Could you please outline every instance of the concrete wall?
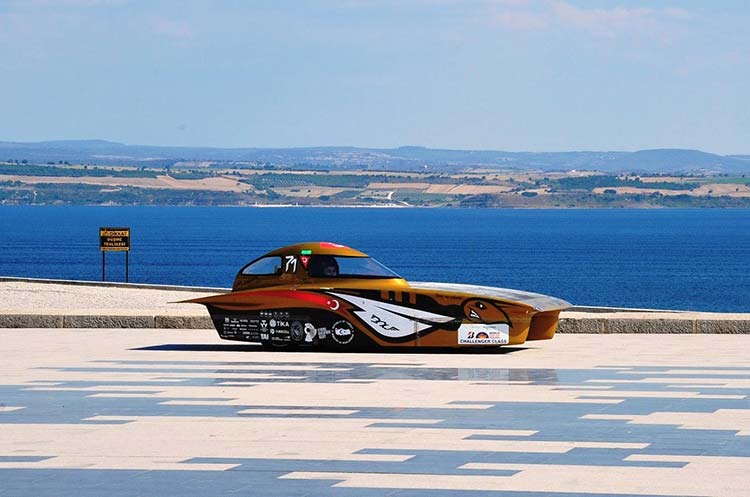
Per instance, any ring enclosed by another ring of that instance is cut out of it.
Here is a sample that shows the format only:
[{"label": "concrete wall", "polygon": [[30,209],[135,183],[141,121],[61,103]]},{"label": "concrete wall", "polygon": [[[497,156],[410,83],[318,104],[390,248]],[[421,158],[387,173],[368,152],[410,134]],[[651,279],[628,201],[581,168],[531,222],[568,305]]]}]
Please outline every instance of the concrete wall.
[{"label": "concrete wall", "polygon": [[[212,329],[213,325],[204,306],[180,302],[192,298],[229,291],[224,288],[208,288],[90,282],[0,277],[0,328],[137,328]],[[731,334],[750,333],[750,314],[733,314],[596,307],[574,307],[561,314],[558,333],[586,333],[603,334],[626,333],[653,334],[660,333],[683,334]]]}]

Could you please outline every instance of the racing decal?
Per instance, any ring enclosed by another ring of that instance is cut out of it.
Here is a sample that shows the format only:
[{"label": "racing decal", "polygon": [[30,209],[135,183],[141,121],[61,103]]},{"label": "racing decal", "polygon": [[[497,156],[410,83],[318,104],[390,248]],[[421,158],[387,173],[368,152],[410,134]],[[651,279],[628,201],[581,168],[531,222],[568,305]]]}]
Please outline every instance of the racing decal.
[{"label": "racing decal", "polygon": [[344,320],[340,320],[332,325],[332,331],[331,335],[334,341],[341,345],[346,345],[352,342],[354,335],[354,328],[348,321]]},{"label": "racing decal", "polygon": [[310,261],[310,256],[306,255],[303,255],[299,258],[304,268],[307,269],[309,261]]},{"label": "racing decal", "polygon": [[334,311],[339,310],[340,303],[336,300],[325,294],[299,290],[271,290],[267,291],[248,291],[247,294],[256,297],[264,297],[270,299],[292,299],[304,301],[322,307],[326,307]]},{"label": "racing decal", "polygon": [[359,309],[352,312],[378,334],[391,338],[403,338],[440,324],[455,320],[453,316],[447,316],[411,308],[396,305],[346,294],[331,293],[335,296],[354,305]]},{"label": "racing decal", "polygon": [[250,316],[225,316],[221,325],[220,334],[222,338],[242,340],[253,341],[259,339],[259,321]]},{"label": "racing decal", "polygon": [[393,326],[389,325],[386,321],[384,321],[377,316],[372,314],[371,319],[371,323],[373,323],[377,326],[379,326],[382,330],[389,331],[398,331],[398,329]]},{"label": "racing decal", "polygon": [[508,343],[509,339],[509,328],[508,324],[486,324],[464,323],[458,328],[458,345],[503,345]]},{"label": "racing decal", "polygon": [[259,333],[255,339],[261,341],[288,342],[291,340],[290,325],[290,312],[281,310],[263,310],[258,312],[258,323]]},{"label": "racing decal", "polygon": [[290,335],[291,339],[295,342],[302,342],[304,338],[304,329],[303,324],[299,321],[292,321],[290,328]]},{"label": "racing decal", "polygon": [[308,343],[312,343],[317,334],[317,330],[313,324],[311,323],[305,323],[304,326],[304,335],[305,333],[304,341]]},{"label": "racing decal", "polygon": [[295,273],[297,268],[297,258],[293,255],[288,255],[286,256],[285,257],[285,265],[284,272],[291,273]]},{"label": "racing decal", "polygon": [[479,299],[467,299],[463,304],[464,316],[471,322],[476,323],[491,324],[500,323],[511,324],[508,315],[498,306],[491,302]]}]

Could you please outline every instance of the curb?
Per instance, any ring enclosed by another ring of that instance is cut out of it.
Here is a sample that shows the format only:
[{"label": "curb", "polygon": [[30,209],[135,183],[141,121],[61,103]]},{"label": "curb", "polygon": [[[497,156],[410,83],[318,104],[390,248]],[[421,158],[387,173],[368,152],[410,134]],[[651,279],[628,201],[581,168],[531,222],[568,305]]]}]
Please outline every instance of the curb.
[{"label": "curb", "polygon": [[622,334],[626,333],[639,334],[750,334],[750,320],[744,319],[662,319],[656,318],[560,318],[558,333],[565,334],[585,333],[590,334]]},{"label": "curb", "polygon": [[134,328],[147,329],[153,328],[166,329],[214,329],[213,324],[209,316],[171,316],[157,315],[153,316],[97,315],[39,315],[17,314],[0,314],[0,328],[85,328],[92,329]]},{"label": "curb", "polygon": [[[609,307],[574,306],[566,312],[587,314],[578,316],[563,314],[559,322],[558,332],[562,334],[621,334],[625,333],[644,334],[750,334],[750,314],[692,313],[688,311],[674,311],[647,309],[633,309]],[[121,314],[45,314],[43,309],[41,314],[17,313],[0,314],[0,328],[47,328],[112,329],[116,328],[145,329],[214,329],[213,324],[208,314],[125,314],[128,310],[123,310]],[[120,288],[215,293],[226,293],[231,289],[223,288],[144,284],[12,277],[0,276],[0,282],[20,282],[36,284],[48,284],[110,288]],[[154,309],[146,312],[170,312]]]},{"label": "curb", "polygon": [[[647,318],[560,318],[558,333],[565,334],[750,334],[750,320],[742,319],[669,319]],[[71,328],[94,329],[133,328],[148,329],[154,328],[163,329],[214,329],[213,324],[209,316],[192,315],[188,316],[159,315],[40,315],[18,314],[0,314],[0,328]]]}]

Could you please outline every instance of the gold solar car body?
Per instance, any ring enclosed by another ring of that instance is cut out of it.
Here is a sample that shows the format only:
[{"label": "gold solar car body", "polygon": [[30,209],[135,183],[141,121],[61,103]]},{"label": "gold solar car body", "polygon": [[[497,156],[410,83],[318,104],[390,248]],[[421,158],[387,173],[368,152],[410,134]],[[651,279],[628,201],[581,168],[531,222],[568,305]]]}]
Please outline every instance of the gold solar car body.
[{"label": "gold solar car body", "polygon": [[288,246],[270,252],[243,267],[235,278],[232,292],[188,301],[206,305],[221,339],[257,342],[270,347],[319,346],[343,349],[371,346],[428,347],[494,347],[552,338],[556,330],[560,311],[570,306],[566,301],[543,295],[493,287],[455,284],[408,282],[375,260],[354,249],[329,242],[312,242]]}]

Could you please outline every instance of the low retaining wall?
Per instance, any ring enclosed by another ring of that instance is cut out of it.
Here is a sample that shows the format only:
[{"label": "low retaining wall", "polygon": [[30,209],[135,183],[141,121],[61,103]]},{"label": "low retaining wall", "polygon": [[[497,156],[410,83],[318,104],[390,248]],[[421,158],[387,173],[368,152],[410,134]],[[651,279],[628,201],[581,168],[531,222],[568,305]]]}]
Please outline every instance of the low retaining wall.
[{"label": "low retaining wall", "polygon": [[41,315],[19,314],[0,314],[0,328],[153,328],[176,329],[212,329],[213,325],[209,316],[170,316],[158,315],[154,316],[140,315]]},{"label": "low retaining wall", "polygon": [[[192,304],[171,304],[201,295],[230,291],[225,288],[214,288],[53,280],[0,277],[0,328],[80,328],[85,329],[110,328],[212,329],[213,325],[204,307]],[[613,334],[617,333],[662,334],[750,334],[750,313],[734,314],[603,307],[572,307],[561,314],[559,333]]]},{"label": "low retaining wall", "polygon": [[[657,317],[641,318],[571,318],[563,317],[560,321],[558,333],[614,334],[619,333],[660,334],[750,334],[750,319],[662,319]],[[213,329],[213,325],[209,316],[127,315],[56,315],[0,314],[0,328],[151,328],[174,329]]]},{"label": "low retaining wall", "polygon": [[558,333],[585,333],[604,334],[625,333],[654,334],[658,333],[667,334],[694,334],[698,333],[709,334],[750,334],[750,319],[731,319],[709,318],[685,319],[664,319],[656,317],[647,318],[560,318]]}]

